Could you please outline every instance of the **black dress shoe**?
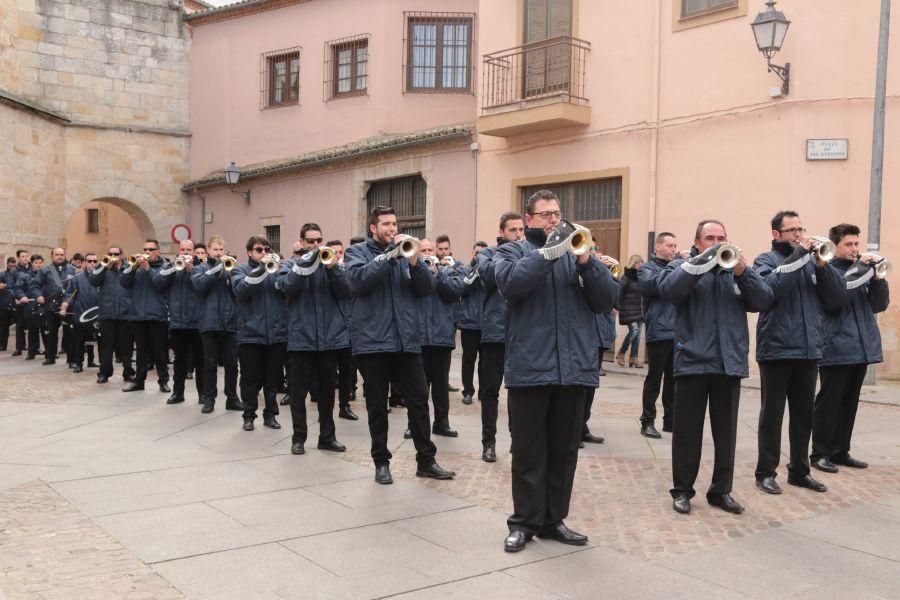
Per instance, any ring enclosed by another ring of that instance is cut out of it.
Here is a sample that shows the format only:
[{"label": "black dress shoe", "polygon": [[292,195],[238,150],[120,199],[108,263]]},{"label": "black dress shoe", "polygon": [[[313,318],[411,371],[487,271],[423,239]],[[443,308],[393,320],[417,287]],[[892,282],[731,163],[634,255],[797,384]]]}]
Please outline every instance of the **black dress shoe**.
[{"label": "black dress shoe", "polygon": [[104,384],[108,383],[108,377],[100,375],[98,375],[96,382],[98,384]]},{"label": "black dress shoe", "polygon": [[20,350],[14,350],[11,355],[14,357],[16,357],[21,356],[23,352]]},{"label": "black dress shoe", "polygon": [[346,452],[346,446],[335,440],[333,440],[329,442],[319,442],[317,445],[317,449],[330,451],[335,452]]},{"label": "black dress shoe", "polygon": [[375,482],[383,485],[392,484],[393,480],[388,465],[380,465],[376,467],[375,478]]},{"label": "black dress shoe", "polygon": [[497,459],[495,447],[494,445],[488,445],[483,448],[482,456],[482,460],[489,463],[496,462]]},{"label": "black dress shoe", "polygon": [[448,385],[448,392],[452,392],[453,393],[461,391],[459,390],[461,389],[452,385]]},{"label": "black dress shoe", "polygon": [[130,383],[121,390],[125,392],[141,391],[145,389],[144,383],[133,382]]},{"label": "black dress shoe", "polygon": [[73,373],[79,373],[83,372],[83,367],[80,365],[76,365],[73,369]]},{"label": "black dress shoe", "polygon": [[865,469],[869,466],[866,462],[853,458],[849,454],[842,458],[832,458],[831,461],[834,464],[848,467],[858,469]]},{"label": "black dress shoe", "polygon": [[504,541],[504,551],[512,553],[521,551],[532,538],[532,534],[518,530],[511,531]]},{"label": "black dress shoe", "polygon": [[466,405],[470,405],[473,404],[473,398],[472,394],[464,394],[462,401],[462,403]]},{"label": "black dress shoe", "polygon": [[825,457],[820,457],[811,461],[811,466],[821,471],[829,473],[838,473],[838,468],[829,458]]},{"label": "black dress shoe", "polygon": [[67,368],[70,369],[70,370],[75,368],[76,364],[75,363],[67,362]]},{"label": "black dress shoe", "polygon": [[681,514],[689,514],[691,511],[691,505],[690,500],[688,496],[684,494],[680,494],[673,498],[673,509],[677,512]]},{"label": "black dress shoe", "polygon": [[88,368],[97,368],[100,366],[96,363],[92,362],[88,362],[87,365]]},{"label": "black dress shoe", "polygon": [[827,486],[815,480],[811,475],[807,474],[802,476],[795,476],[789,475],[787,480],[790,485],[809,489],[818,492],[827,492]]},{"label": "black dress shoe", "polygon": [[286,406],[290,405],[291,401],[290,395],[286,394],[282,399],[280,402],[280,405],[285,406]]},{"label": "black dress shoe", "polygon": [[446,480],[452,479],[456,476],[455,472],[443,469],[437,463],[433,463],[429,466],[424,468],[417,468],[416,475],[418,477],[433,478],[433,479]]},{"label": "black dress shoe", "polygon": [[600,436],[596,436],[590,433],[586,433],[582,435],[582,442],[601,444],[605,443],[605,438]]},{"label": "black dress shoe", "polygon": [[264,426],[274,429],[281,429],[281,425],[276,419],[274,415],[264,415]]},{"label": "black dress shoe", "polygon": [[[756,486],[761,490],[767,493],[775,495],[782,493],[782,489],[773,477],[766,477],[761,480],[756,480]],[[790,484],[790,477],[789,482]]]},{"label": "black dress shoe", "polygon": [[730,494],[707,496],[707,500],[710,505],[718,507],[727,512],[734,514],[740,514],[744,512],[744,507],[737,502]]},{"label": "black dress shoe", "polygon": [[173,393],[166,401],[167,404],[175,404],[182,403],[186,400],[182,394]]},{"label": "black dress shoe", "polygon": [[670,424],[665,424],[664,422],[662,430],[663,432],[672,433],[673,431],[673,426]]},{"label": "black dress shoe", "polygon": [[135,381],[135,375],[133,374],[125,374],[127,375],[123,375],[123,381],[130,383]]},{"label": "black dress shoe", "polygon": [[249,416],[244,416],[243,419],[243,427],[242,427],[244,431],[254,431],[254,425],[255,417]]},{"label": "black dress shoe", "polygon": [[357,420],[360,418],[348,407],[339,409],[339,418],[350,420]]},{"label": "black dress shoe", "polygon": [[294,455],[301,455],[305,454],[304,444],[299,442],[294,442],[291,447],[291,453]]},{"label": "black dress shoe", "polygon": [[404,433],[403,436],[404,439],[412,439],[411,429],[407,428]]},{"label": "black dress shoe", "polygon": [[570,529],[561,521],[557,524],[546,528],[537,534],[537,537],[544,539],[551,539],[569,545],[583,545],[587,544],[588,540],[587,536],[574,531]]},{"label": "black dress shoe", "polygon": [[25,359],[26,360],[35,360],[36,355],[30,354],[28,354]]},{"label": "black dress shoe", "polygon": [[452,429],[448,427],[443,427],[437,428],[437,427],[432,430],[433,434],[438,435],[445,437],[458,437],[458,431]]},{"label": "black dress shoe", "polygon": [[208,402],[204,402],[201,411],[202,414],[209,414],[213,412],[215,403],[214,401],[206,401]]},{"label": "black dress shoe", "polygon": [[162,382],[164,383],[159,383],[159,391],[162,393],[171,393],[171,389],[166,382]]},{"label": "black dress shoe", "polygon": [[56,359],[48,358],[41,362],[42,366],[44,366],[55,365],[56,361],[54,360]]},{"label": "black dress shoe", "polygon": [[401,399],[397,400],[393,399],[389,399],[389,408],[393,407],[404,408],[405,408],[405,402]]},{"label": "black dress shoe", "polygon": [[641,435],[648,438],[657,439],[661,439],[662,436],[652,423],[648,423],[641,426]]},{"label": "black dress shoe", "polygon": [[225,406],[226,410],[231,410],[235,411],[239,410],[243,412],[244,408],[243,402],[240,399],[234,398],[227,398]]},{"label": "black dress shoe", "polygon": [[579,441],[579,449],[581,449],[585,448],[585,442],[583,441]]}]

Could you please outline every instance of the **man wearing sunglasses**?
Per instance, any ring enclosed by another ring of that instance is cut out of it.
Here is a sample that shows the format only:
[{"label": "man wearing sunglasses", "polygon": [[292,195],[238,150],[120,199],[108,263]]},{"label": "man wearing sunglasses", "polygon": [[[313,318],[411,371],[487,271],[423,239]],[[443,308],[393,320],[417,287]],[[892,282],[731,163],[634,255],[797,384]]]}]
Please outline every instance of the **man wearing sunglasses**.
[{"label": "man wearing sunglasses", "polygon": [[137,347],[137,372],[133,381],[121,391],[126,392],[144,390],[148,367],[151,362],[155,365],[159,391],[165,393],[170,393],[168,367],[168,308],[165,296],[161,289],[165,283],[160,273],[164,263],[160,255],[159,242],[154,239],[149,239],[144,242],[143,251],[135,262],[124,269],[119,281],[124,288],[132,290],[131,305],[128,315]]},{"label": "man wearing sunglasses", "polygon": [[[72,346],[72,354],[69,358],[69,362],[74,364],[73,373],[82,373],[83,369],[87,341],[94,337],[95,328],[93,322],[83,323],[79,319],[86,311],[97,308],[99,301],[99,295],[96,287],[90,282],[89,274],[98,266],[98,256],[91,251],[84,255],[82,270],[75,275],[68,283],[66,293],[71,298],[71,302],[67,301],[61,305],[61,315],[71,314],[72,318],[73,339]],[[93,363],[93,350],[91,350],[89,363]]]},{"label": "man wearing sunglasses", "polygon": [[97,376],[97,384],[105,384],[113,374],[113,352],[118,356],[123,366],[123,379],[127,382],[132,382],[136,372],[132,366],[133,342],[133,335],[131,327],[127,319],[130,311],[131,299],[131,290],[119,284],[123,261],[123,251],[121,246],[113,245],[108,248],[107,254],[112,260],[107,267],[100,263],[86,269],[90,283],[99,289],[99,309],[98,318],[100,330],[100,369]]},{"label": "man wearing sunglasses", "polygon": [[281,259],[272,252],[268,239],[261,236],[251,236],[246,245],[248,262],[235,267],[231,273],[231,286],[234,292],[239,316],[239,328],[237,336],[241,376],[240,381],[241,399],[244,405],[243,426],[244,431],[253,431],[259,403],[259,391],[263,390],[265,405],[263,416],[265,426],[274,429],[282,428],[275,417],[279,412],[276,396],[283,372],[287,338],[287,315],[285,297],[276,284],[277,277],[267,269],[267,263],[277,262]]}]

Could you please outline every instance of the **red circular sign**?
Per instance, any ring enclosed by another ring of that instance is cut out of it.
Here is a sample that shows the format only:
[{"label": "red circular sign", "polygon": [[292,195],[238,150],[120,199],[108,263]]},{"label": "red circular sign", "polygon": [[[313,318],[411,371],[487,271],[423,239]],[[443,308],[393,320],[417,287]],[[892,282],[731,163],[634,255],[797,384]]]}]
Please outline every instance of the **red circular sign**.
[{"label": "red circular sign", "polygon": [[172,239],[175,243],[180,243],[180,242],[191,238],[191,231],[189,227],[185,224],[178,224],[173,227],[171,231],[171,235]]}]

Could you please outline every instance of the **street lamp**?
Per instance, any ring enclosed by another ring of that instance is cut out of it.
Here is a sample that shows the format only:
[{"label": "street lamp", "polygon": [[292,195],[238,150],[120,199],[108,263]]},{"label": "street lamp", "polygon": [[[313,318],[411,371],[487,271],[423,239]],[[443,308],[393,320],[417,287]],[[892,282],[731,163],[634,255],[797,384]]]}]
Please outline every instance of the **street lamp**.
[{"label": "street lamp", "polygon": [[773,0],[766,1],[767,9],[757,15],[751,25],[758,49],[766,58],[769,72],[774,72],[783,82],[781,90],[782,95],[789,95],[790,85],[790,63],[786,63],[783,67],[772,63],[771,59],[781,48],[791,23],[782,12],[773,7],[777,3]]},{"label": "street lamp", "polygon": [[237,191],[233,188],[239,181],[241,174],[241,169],[236,166],[234,162],[231,162],[229,167],[224,170],[226,184],[230,186],[232,192],[243,195],[245,199],[246,203],[250,204],[250,190],[243,192]]}]

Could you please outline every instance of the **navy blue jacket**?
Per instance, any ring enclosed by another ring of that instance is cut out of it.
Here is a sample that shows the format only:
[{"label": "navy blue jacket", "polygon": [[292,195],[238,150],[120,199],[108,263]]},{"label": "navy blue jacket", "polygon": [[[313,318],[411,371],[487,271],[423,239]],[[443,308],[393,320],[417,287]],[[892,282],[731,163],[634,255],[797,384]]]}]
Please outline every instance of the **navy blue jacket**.
[{"label": "navy blue jacket", "polygon": [[261,263],[251,260],[235,267],[231,272],[231,287],[235,295],[240,327],[237,334],[237,344],[254,344],[269,345],[287,342],[287,308],[285,298],[277,284],[277,275],[268,275]]},{"label": "navy blue jacket", "polygon": [[479,273],[479,278],[476,283],[480,281],[484,291],[484,297],[482,313],[481,336],[481,342],[494,343],[506,343],[506,319],[507,303],[505,298],[500,293],[497,287],[494,257],[499,246],[495,246],[481,250],[476,256]]},{"label": "navy blue jacket", "polygon": [[[479,276],[471,284],[467,284],[463,281],[462,297],[459,304],[459,314],[457,322],[460,330],[480,330],[482,326],[483,308],[484,296],[483,289]],[[470,275],[476,268],[470,265],[467,265],[459,269],[459,275],[463,280]]]},{"label": "navy blue jacket", "polygon": [[669,263],[659,258],[655,258],[644,265],[638,270],[639,287],[644,299],[646,330],[646,342],[668,341],[673,340],[675,335],[675,306],[661,298],[657,283],[659,276]]},{"label": "navy blue jacket", "polygon": [[616,336],[616,323],[610,311],[605,313],[595,315],[598,338],[598,349],[608,349],[614,347]]},{"label": "navy blue jacket", "polygon": [[734,377],[749,377],[749,332],[746,313],[766,310],[771,304],[773,296],[771,289],[762,277],[747,267],[741,277],[735,277],[733,271],[716,267],[701,275],[692,275],[680,267],[686,262],[681,258],[671,261],[661,275],[658,284],[662,299],[672,302],[676,306],[674,376],[699,375],[726,375]]},{"label": "navy blue jacket", "polygon": [[350,298],[344,265],[338,264],[329,269],[322,265],[309,275],[301,275],[294,271],[295,260],[283,262],[277,280],[279,287],[287,299],[288,325],[288,351],[322,351],[342,349],[350,347],[349,330],[339,302]]},{"label": "navy blue jacket", "polygon": [[451,267],[438,267],[438,271],[435,275],[436,291],[418,299],[421,337],[420,341],[422,346],[446,347],[455,348],[455,339],[454,312],[459,303],[460,297],[466,287],[462,280],[463,276],[460,271]]},{"label": "navy blue jacket", "polygon": [[[773,242],[772,251],[761,254],[755,260],[753,269],[766,280],[773,293],[773,304],[766,310],[761,312],[757,323],[756,356],[757,361],[781,360],[817,360],[822,358],[823,307],[838,311],[846,302],[846,285],[841,274],[829,264],[822,268],[817,268],[814,256],[801,250],[796,251],[786,242]],[[796,252],[797,258],[805,256],[806,264],[795,270],[789,270],[790,265],[800,265],[799,260],[779,269],[788,258]]]},{"label": "navy blue jacket", "polygon": [[[874,315],[886,310],[890,303],[888,280],[879,280],[873,277],[867,283],[847,292],[843,305],[836,309],[824,308],[824,342],[823,356],[819,366],[832,366],[879,363],[883,361],[882,346],[880,332]],[[835,257],[830,263],[842,276],[855,263]]]},{"label": "navy blue jacket", "polygon": [[159,289],[161,276],[159,272],[163,267],[165,263],[161,260],[150,264],[148,270],[136,267],[130,269],[126,268],[121,273],[119,280],[120,286],[131,290],[131,307],[126,319],[130,321],[168,321],[168,309],[165,296]]},{"label": "navy blue jacket", "polygon": [[103,320],[126,320],[130,312],[131,300],[131,290],[120,285],[119,280],[121,276],[121,270],[113,269],[100,265],[88,274],[88,278],[93,285],[99,288],[99,312],[98,319]]},{"label": "navy blue jacket", "polygon": [[222,332],[237,333],[239,329],[239,322],[235,300],[231,287],[230,275],[219,268],[217,259],[209,258],[207,262],[193,268],[191,274],[191,282],[200,296],[203,308],[198,327],[200,332]]},{"label": "navy blue jacket", "polygon": [[0,272],[0,283],[6,284],[6,288],[0,290],[0,310],[8,310],[14,308],[14,293],[16,282],[18,278],[17,271],[14,269]]},{"label": "navy blue jacket", "polygon": [[68,308],[67,312],[77,318],[88,309],[98,306],[100,297],[97,289],[90,280],[89,276],[84,270],[75,275],[73,279],[68,282],[67,290],[67,294],[75,294],[70,306]]},{"label": "navy blue jacket", "polygon": [[594,313],[605,313],[611,311],[616,299],[617,285],[606,266],[593,257],[584,265],[576,265],[576,258],[569,253],[556,260],[548,261],[538,252],[547,238],[542,230],[527,229],[525,240],[500,246],[493,258],[498,289],[507,301],[507,342],[504,374],[507,388],[528,387],[552,385],[598,387],[599,381],[598,338]]},{"label": "navy blue jacket", "polygon": [[[58,266],[52,264],[43,266],[37,274],[32,277],[30,284],[34,289],[34,297],[43,296],[48,303],[52,298],[64,295],[68,286],[69,278],[75,275],[75,269],[69,263],[65,262]],[[56,273],[55,277],[52,272],[54,269]]]},{"label": "navy blue jacket", "polygon": [[375,260],[388,248],[370,237],[365,243],[355,244],[348,248],[345,255],[348,282],[352,296],[351,315],[351,342],[353,355],[387,352],[405,352],[420,353],[420,328],[417,299],[426,296],[435,290],[435,280],[430,270],[420,258],[413,268],[406,259]]},{"label": "navy blue jacket", "polygon": [[619,324],[624,325],[643,320],[643,315],[642,294],[639,287],[638,276],[637,271],[632,268],[626,268],[622,277],[619,283],[619,289],[617,302],[617,306],[619,313]]},{"label": "navy blue jacket", "polygon": [[28,297],[31,279],[34,275],[34,274],[30,266],[23,267],[17,264],[12,280],[14,282],[12,286],[14,299],[20,299]]},{"label": "navy blue jacket", "polygon": [[205,303],[203,295],[198,292],[191,279],[191,274],[202,262],[198,257],[194,257],[191,273],[186,270],[175,271],[173,266],[167,266],[160,271],[160,276],[157,281],[157,288],[161,291],[167,293],[170,318],[169,326],[170,330],[194,330],[199,329]]}]

